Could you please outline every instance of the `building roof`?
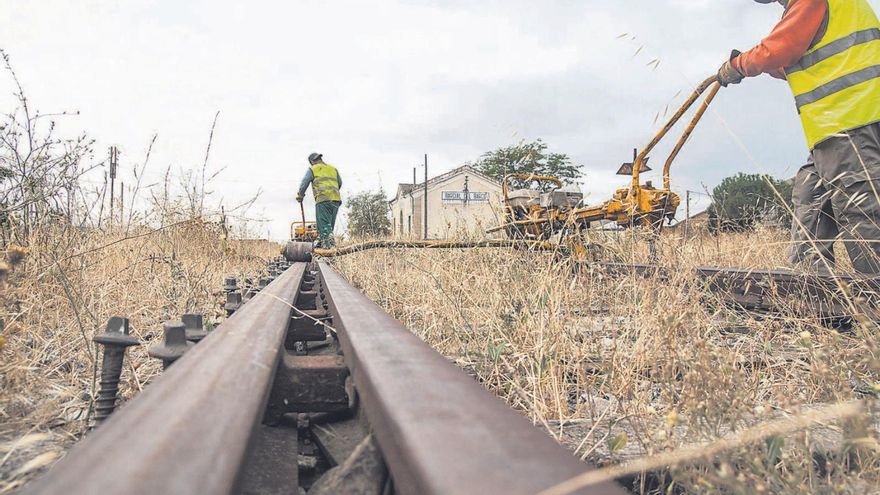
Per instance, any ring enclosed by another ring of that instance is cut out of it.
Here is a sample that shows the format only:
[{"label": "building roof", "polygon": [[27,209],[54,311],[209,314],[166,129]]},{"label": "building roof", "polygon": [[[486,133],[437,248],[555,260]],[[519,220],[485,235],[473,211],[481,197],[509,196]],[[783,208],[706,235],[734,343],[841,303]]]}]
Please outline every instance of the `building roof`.
[{"label": "building roof", "polygon": [[[478,171],[469,165],[463,165],[428,180],[428,186],[429,188],[436,184],[444,182],[451,178],[464,173],[478,177],[486,181],[501,187],[501,182],[493,178]],[[395,197],[388,202],[392,203],[399,197],[413,193],[417,194],[424,189],[426,183],[422,182],[417,184],[405,183],[399,183],[397,193]]]},{"label": "building roof", "polygon": [[675,228],[682,227],[686,224],[694,224],[699,225],[708,222],[709,218],[709,211],[710,210],[706,209],[692,215],[688,218],[683,219],[670,227]]}]

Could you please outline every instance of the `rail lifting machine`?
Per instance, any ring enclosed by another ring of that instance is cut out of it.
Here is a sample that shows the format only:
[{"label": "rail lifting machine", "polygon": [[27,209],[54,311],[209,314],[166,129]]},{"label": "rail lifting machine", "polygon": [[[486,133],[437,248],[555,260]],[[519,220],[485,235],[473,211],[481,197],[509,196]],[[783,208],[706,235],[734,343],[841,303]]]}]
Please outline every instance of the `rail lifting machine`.
[{"label": "rail lifting machine", "polygon": [[[512,174],[505,177],[502,183],[504,223],[487,232],[504,231],[509,238],[546,240],[555,234],[565,235],[589,229],[591,222],[604,221],[613,222],[624,228],[640,226],[656,230],[662,227],[663,222],[673,218],[681,201],[678,195],[671,190],[670,170],[673,163],[721,87],[714,76],[701,83],[692,94],[654,137],[640,152],[635,150],[632,163],[623,163],[617,174],[631,176],[631,186],[618,189],[610,199],[599,204],[588,206],[581,206],[581,193],[566,191],[560,178],[549,176],[537,176],[526,174]],[[648,166],[649,156],[652,151],[684,115],[708,89],[707,94],[665,162],[662,171],[662,188],[654,187],[651,181],[641,182],[641,174],[651,170]],[[532,187],[511,190],[512,184],[527,185]]]},{"label": "rail lifting machine", "polygon": [[[681,201],[678,195],[671,190],[670,170],[673,163],[721,87],[714,75],[701,83],[647,145],[640,151],[634,151],[633,163],[624,163],[616,173],[631,176],[631,186],[618,189],[610,199],[597,205],[581,206],[581,194],[567,191],[558,177],[523,174],[512,174],[505,177],[502,183],[504,222],[486,233],[504,231],[509,240],[505,242],[480,241],[472,244],[453,241],[376,241],[340,249],[318,249],[306,242],[290,242],[284,249],[285,256],[292,261],[308,261],[314,255],[331,257],[369,249],[388,247],[439,248],[484,247],[509,247],[515,244],[521,247],[543,249],[558,249],[562,247],[579,256],[586,255],[587,248],[578,234],[589,228],[592,222],[611,221],[622,227],[642,227],[655,230],[662,228],[663,222],[673,218]],[[662,188],[654,187],[650,181],[641,182],[641,173],[651,171],[647,164],[652,151],[704,93],[706,95],[662,167]],[[511,190],[511,183],[521,185],[530,184],[534,186]],[[559,242],[552,242],[550,238],[559,233]]]}]

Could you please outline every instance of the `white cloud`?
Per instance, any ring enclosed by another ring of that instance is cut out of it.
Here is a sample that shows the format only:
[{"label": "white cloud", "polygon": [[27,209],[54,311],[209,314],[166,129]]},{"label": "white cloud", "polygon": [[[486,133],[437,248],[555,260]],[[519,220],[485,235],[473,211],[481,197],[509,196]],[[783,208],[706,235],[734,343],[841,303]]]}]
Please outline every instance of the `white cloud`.
[{"label": "white cloud", "polygon": [[[732,47],[746,49],[772,27],[781,9],[741,0],[500,1],[330,1],[254,2],[161,0],[130,2],[44,0],[3,4],[7,12],[0,20],[0,44],[9,54],[33,102],[44,110],[79,109],[83,114],[67,128],[84,129],[99,140],[99,149],[118,143],[126,170],[140,161],[152,132],[160,133],[151,163],[153,180],[167,167],[200,167],[213,114],[221,110],[211,158],[211,168],[228,167],[216,184],[216,193],[232,204],[263,188],[260,206],[270,218],[273,237],[286,236],[288,220],[300,216],[292,199],[310,152],[319,151],[342,169],[347,193],[380,185],[393,192],[396,182],[410,180],[413,168],[429,152],[432,172],[447,170],[490,149],[522,139],[544,138],[554,150],[564,152],[587,166],[586,188],[596,200],[608,195],[623,182],[609,174],[658,128],[653,119],[681,92],[715,71]],[[710,186],[736,170],[791,174],[806,152],[786,84],[763,78],[723,91],[674,168],[674,185],[683,190]],[[646,64],[656,57],[661,65],[655,72]],[[8,109],[8,89],[3,89],[0,101]],[[739,138],[755,162],[736,143]],[[1,78],[0,88],[8,88],[8,78]]]}]

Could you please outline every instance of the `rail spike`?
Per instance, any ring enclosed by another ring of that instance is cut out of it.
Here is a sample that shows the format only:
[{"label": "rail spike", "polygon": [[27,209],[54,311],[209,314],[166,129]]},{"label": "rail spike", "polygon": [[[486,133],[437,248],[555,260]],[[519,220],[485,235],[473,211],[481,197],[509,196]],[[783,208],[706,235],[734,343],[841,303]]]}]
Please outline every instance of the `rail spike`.
[{"label": "rail spike", "polygon": [[159,359],[163,362],[163,369],[167,369],[178,359],[192,347],[196,344],[192,342],[188,342],[186,338],[186,325],[180,321],[168,321],[163,326],[163,342],[152,344],[148,350],[148,353],[151,357]]},{"label": "rail spike", "polygon": [[96,424],[101,423],[113,413],[117,399],[119,385],[124,358],[125,348],[141,344],[139,339],[129,335],[129,319],[115,316],[110,318],[103,333],[95,336],[92,341],[104,346],[101,372],[100,389],[95,403],[95,418]]}]

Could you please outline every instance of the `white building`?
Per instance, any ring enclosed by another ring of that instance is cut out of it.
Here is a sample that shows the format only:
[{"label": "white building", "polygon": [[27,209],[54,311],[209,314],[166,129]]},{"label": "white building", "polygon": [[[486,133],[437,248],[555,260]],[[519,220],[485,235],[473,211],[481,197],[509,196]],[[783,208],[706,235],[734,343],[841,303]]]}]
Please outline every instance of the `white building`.
[{"label": "white building", "polygon": [[[467,237],[484,237],[486,229],[500,224],[502,216],[500,182],[477,171],[469,166],[463,166],[428,180],[427,195],[427,239],[445,239]],[[425,239],[425,182],[418,184],[400,184],[395,198],[390,201],[392,217],[393,232],[396,237],[419,239]]]}]

